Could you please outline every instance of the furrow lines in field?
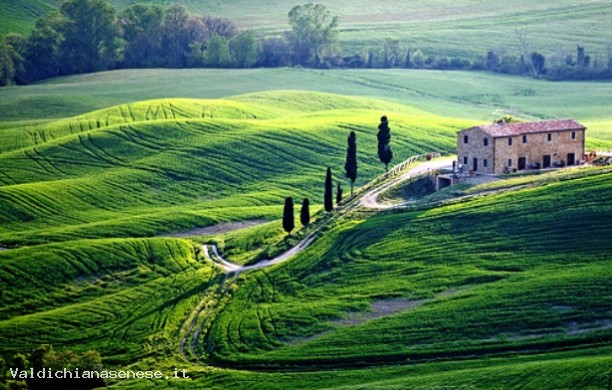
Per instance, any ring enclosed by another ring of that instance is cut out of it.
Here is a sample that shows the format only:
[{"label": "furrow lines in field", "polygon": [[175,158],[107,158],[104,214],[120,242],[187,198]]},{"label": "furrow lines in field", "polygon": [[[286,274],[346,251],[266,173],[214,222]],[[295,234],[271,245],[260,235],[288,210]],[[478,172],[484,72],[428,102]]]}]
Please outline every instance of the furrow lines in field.
[{"label": "furrow lines in field", "polygon": [[181,118],[192,118],[193,116],[192,114],[178,107],[171,103],[169,103],[170,109],[171,109],[173,113],[173,117],[176,118],[175,112],[176,113],[178,113]]},{"label": "furrow lines in field", "polygon": [[144,116],[145,120],[151,120],[151,116],[150,118],[151,113],[152,109],[151,111],[152,106],[149,104],[147,107],[147,109]]},{"label": "furrow lines in field", "polygon": [[39,157],[56,170],[60,173],[64,175],[67,175],[66,172],[65,172],[58,167],[49,159],[45,157],[43,153],[39,152],[36,148],[33,147],[32,149],[36,154]]},{"label": "furrow lines in field", "polygon": [[157,152],[164,146],[160,145],[154,143],[149,140],[144,138],[136,129],[129,125],[127,126],[122,126],[117,130],[111,131],[112,134],[125,140],[129,142],[147,149]]},{"label": "furrow lines in field", "polygon": [[266,154],[271,155],[270,161],[282,161],[284,165],[289,164],[303,168],[309,169],[313,166],[303,161],[303,156],[298,156],[297,154],[289,152],[274,144],[266,141],[263,136],[257,139],[253,138],[249,142],[251,146],[263,152],[261,156],[266,156]]},{"label": "furrow lines in field", "polygon": [[5,169],[0,169],[0,175],[4,176],[4,178],[0,178],[0,179],[4,185],[13,185],[18,183],[8,175],[10,174],[6,173]]},{"label": "furrow lines in field", "polygon": [[93,145],[94,148],[99,151],[99,153],[109,157],[111,159],[117,160],[117,164],[122,165],[126,165],[128,161],[126,161],[120,157],[112,155],[106,151],[101,147],[94,142],[94,138],[90,135],[92,134],[87,134],[87,139],[90,144]]},{"label": "furrow lines in field", "polygon": [[[11,203],[20,206],[25,210],[31,213],[38,218],[45,216],[57,216],[57,208],[51,207],[39,198],[39,194],[34,192],[14,191],[9,192],[5,191],[5,195],[9,198]],[[45,200],[49,201],[49,199],[43,196]]]},{"label": "furrow lines in field", "polygon": [[132,122],[136,122],[136,119],[133,112],[132,107],[133,106],[129,105],[130,104],[126,105],[128,112],[130,116]]},{"label": "furrow lines in field", "polygon": [[55,163],[76,166],[86,166],[100,168],[104,168],[108,167],[108,164],[100,162],[100,161],[94,158],[92,160],[93,155],[88,151],[78,146],[64,143],[65,144],[59,144],[57,147],[68,151],[68,157],[65,158],[59,157],[54,158]]},{"label": "furrow lines in field", "polygon": [[127,123],[129,122],[128,117],[129,114],[126,114],[124,110],[124,106],[122,105],[121,105],[117,108],[119,108],[120,114],[123,119],[124,122]]},{"label": "furrow lines in field", "polygon": [[[39,161],[39,158],[35,157],[34,156],[29,154],[27,150],[24,150],[24,153],[27,158],[33,162],[43,170],[43,172],[46,172],[52,175],[55,175],[55,172],[54,172],[50,169],[46,165]],[[36,154],[35,150],[33,154]],[[40,175],[44,177],[44,174]]]},{"label": "furrow lines in field", "polygon": [[101,150],[96,151],[93,147],[89,145],[89,142],[85,143],[84,136],[78,135],[78,138],[81,145],[94,159],[103,161],[110,166],[117,166],[118,164],[114,161],[104,156]]}]

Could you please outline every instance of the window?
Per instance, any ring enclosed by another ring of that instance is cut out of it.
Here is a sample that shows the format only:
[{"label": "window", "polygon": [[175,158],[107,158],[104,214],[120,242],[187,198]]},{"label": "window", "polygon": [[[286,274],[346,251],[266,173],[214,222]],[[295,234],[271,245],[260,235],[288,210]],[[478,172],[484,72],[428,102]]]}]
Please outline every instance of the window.
[{"label": "window", "polygon": [[468,164],[468,158],[466,155],[463,159],[463,164],[466,165]]},{"label": "window", "polygon": [[547,135],[547,141],[551,141],[552,139],[552,135],[553,134],[549,133]]},{"label": "window", "polygon": [[488,146],[488,138],[484,138],[483,140],[483,144],[484,146]]},{"label": "window", "polygon": [[483,159],[483,166],[486,167],[488,166],[488,161],[487,159]]},{"label": "window", "polygon": [[510,167],[512,166],[512,159],[508,159],[507,166]]},{"label": "window", "polygon": [[527,135],[523,135],[522,138],[522,143],[527,143]]},{"label": "window", "polygon": [[463,140],[464,144],[468,144],[468,136],[466,135],[464,135]]},{"label": "window", "polygon": [[576,133],[574,130],[571,135],[571,139],[575,140],[576,138]]},{"label": "window", "polygon": [[508,138],[508,146],[512,146],[512,138],[510,138],[512,137]]}]

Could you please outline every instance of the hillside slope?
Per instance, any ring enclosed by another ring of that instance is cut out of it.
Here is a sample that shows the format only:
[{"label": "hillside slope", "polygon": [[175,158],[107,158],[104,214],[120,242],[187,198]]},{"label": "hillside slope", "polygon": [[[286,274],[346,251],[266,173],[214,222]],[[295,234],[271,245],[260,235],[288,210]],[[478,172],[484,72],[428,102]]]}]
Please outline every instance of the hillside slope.
[{"label": "hillside slope", "polygon": [[[611,373],[612,311],[612,242],[612,190],[610,173],[543,181],[544,185],[450,205],[382,213],[359,210],[326,226],[309,248],[282,265],[230,278],[203,260],[199,245],[184,239],[157,237],[162,232],[186,230],[226,221],[261,219],[278,221],[285,196],[310,197],[313,208],[321,201],[325,168],[332,166],[335,181],[348,184],[342,174],[349,131],[358,133],[359,186],[384,171],[376,155],[376,125],[381,114],[390,116],[395,161],[429,150],[454,151],[455,131],[475,121],[433,115],[407,105],[374,99],[298,91],[272,91],[216,100],[172,99],[133,102],[46,123],[5,123],[0,165],[0,356],[28,353],[42,343],[52,343],[58,350],[99,351],[107,368],[188,369],[191,380],[135,380],[108,383],[116,388],[148,389],[153,388],[427,388],[449,386],[479,389],[513,389],[604,388]],[[272,229],[265,225],[236,235],[250,251]]]},{"label": "hillside slope", "polygon": [[[381,49],[385,38],[400,39],[403,45],[422,50],[428,55],[442,54],[454,57],[469,57],[484,56],[487,50],[504,48],[513,55],[520,55],[520,46],[516,29],[528,32],[529,49],[551,54],[560,47],[573,51],[576,45],[585,46],[588,53],[606,53],[606,47],[609,43],[609,25],[607,16],[612,12],[612,6],[606,1],[596,0],[582,1],[578,3],[569,0],[549,1],[514,1],[501,4],[493,1],[476,1],[420,0],[408,2],[397,0],[378,2],[370,0],[348,1],[322,2],[332,13],[340,18],[340,44],[348,53],[363,52],[373,48]],[[181,0],[176,2],[184,5],[192,15],[213,15],[233,19],[240,28],[253,29],[263,34],[268,33],[276,34],[289,29],[287,13],[298,3],[291,1],[267,1],[254,3],[246,0],[237,0],[222,2],[204,2],[193,0]],[[31,29],[35,19],[62,2],[57,0],[3,0],[0,4],[0,35],[11,31],[25,33]],[[123,10],[133,1],[123,0],[109,0],[118,12]],[[168,6],[168,1],[155,0],[147,2]]]},{"label": "hillside slope", "polygon": [[0,175],[0,243],[7,245],[69,240],[79,238],[145,236],[209,225],[221,221],[277,217],[285,196],[310,197],[315,204],[320,202],[322,181],[327,166],[334,167],[335,177],[341,182],[346,138],[352,129],[358,133],[362,161],[358,184],[367,181],[383,170],[375,154],[375,133],[379,117],[385,113],[392,118],[396,161],[435,148],[448,152],[452,150],[454,131],[470,122],[434,116],[405,106],[381,101],[315,93],[282,91],[221,100],[169,100],[142,102],[115,107],[69,119],[39,125],[2,130],[8,138],[0,158],[3,169]]},{"label": "hillside slope", "polygon": [[[21,87],[7,87],[2,90],[4,99],[0,99],[0,135],[9,130],[17,128],[27,130],[39,123],[79,115],[111,106],[130,104],[135,101],[172,98],[217,99],[233,99],[238,95],[283,90],[290,86],[294,89],[389,100],[445,117],[452,117],[489,122],[506,114],[533,120],[561,118],[572,118],[588,126],[587,148],[612,149],[612,133],[610,125],[609,97],[612,93],[612,84],[599,82],[568,82],[556,83],[533,79],[476,72],[401,70],[313,70],[294,68],[278,69],[189,69],[179,70],[157,69],[112,71],[53,79],[40,84]],[[274,109],[282,110],[283,104],[277,104]],[[155,80],[153,88],[150,80]]]}]

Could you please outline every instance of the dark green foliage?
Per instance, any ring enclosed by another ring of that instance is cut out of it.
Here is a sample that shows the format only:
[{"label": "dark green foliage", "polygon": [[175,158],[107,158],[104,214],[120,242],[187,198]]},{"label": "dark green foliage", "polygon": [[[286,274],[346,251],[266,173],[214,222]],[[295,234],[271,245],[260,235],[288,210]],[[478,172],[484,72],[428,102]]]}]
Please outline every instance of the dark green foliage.
[{"label": "dark green foliage", "polygon": [[293,52],[295,62],[302,65],[310,65],[319,66],[325,56],[333,47],[337,38],[337,34],[338,16],[332,16],[330,12],[324,5],[309,3],[310,4],[299,5],[292,8],[288,15],[290,24],[292,31],[289,39]]},{"label": "dark green foliage", "polygon": [[260,57],[260,48],[259,43],[255,36],[252,32],[247,31],[240,34],[233,38],[229,43],[229,47],[232,60],[234,66],[240,68],[246,68],[251,67],[257,63]]},{"label": "dark green foliage", "polygon": [[333,211],[333,197],[332,180],[332,176],[331,169],[332,168],[328,167],[326,173],[324,193],[324,208],[327,213]]},{"label": "dark green foliage", "polygon": [[381,122],[378,127],[377,140],[378,138],[378,155],[381,162],[385,165],[385,169],[388,170],[388,165],[391,161],[393,157],[393,153],[391,148],[389,144],[391,136],[390,133],[390,129],[388,125],[388,120],[386,116],[381,116]]},{"label": "dark green foliage", "polygon": [[336,204],[339,205],[341,204],[342,200],[343,193],[342,188],[340,183],[338,181],[337,185],[336,194]]},{"label": "dark green foliage", "polygon": [[57,30],[64,36],[59,48],[61,60],[61,74],[67,74],[89,72],[106,69],[116,61],[116,40],[118,33],[115,22],[115,10],[106,0],[70,0],[60,5],[60,13],[63,19]]},{"label": "dark green foliage", "polygon": [[4,44],[0,44],[0,86],[4,86],[13,84],[15,76],[15,68],[13,59],[11,55],[11,48]]},{"label": "dark green foliage", "polygon": [[231,59],[230,55],[229,44],[225,38],[215,33],[214,33],[208,42],[208,46],[205,55],[205,65],[212,67],[220,68],[229,67]]},{"label": "dark green foliage", "polygon": [[173,4],[165,10],[161,28],[162,30],[162,39],[161,41],[162,51],[165,55],[167,66],[172,67],[185,67],[187,60],[187,53],[189,45],[189,38],[187,28],[189,16],[185,7],[179,4]]},{"label": "dark green foliage", "polygon": [[293,230],[295,226],[294,213],[294,205],[292,197],[286,197],[285,200],[283,212],[283,216],[282,220],[283,228],[288,234]]},{"label": "dark green foliage", "polygon": [[533,52],[531,55],[531,60],[532,68],[534,76],[538,76],[543,74],[546,73],[545,62],[545,58],[542,54],[537,52]]},{"label": "dark green foliage", "polygon": [[309,200],[308,198],[304,198],[302,204],[300,212],[300,221],[303,226],[306,227],[309,225],[310,221],[310,215]]},{"label": "dark green foliage", "polygon": [[351,190],[351,198],[353,195],[353,186],[355,181],[357,177],[357,154],[356,135],[354,131],[351,131],[347,141],[348,145],[345,165],[346,177],[350,180]]},{"label": "dark green foliage", "polygon": [[164,10],[161,6],[146,4],[132,4],[122,14],[118,20],[123,32],[123,37],[127,42],[124,52],[124,60],[127,67],[141,67],[152,66],[161,63],[161,28],[164,15]]},{"label": "dark green foliage", "polygon": [[28,83],[42,79],[56,76],[59,74],[60,52],[60,45],[63,39],[59,29],[63,20],[56,14],[51,14],[38,20],[34,29],[27,39],[23,50],[24,64],[24,74],[20,76],[21,82]]}]

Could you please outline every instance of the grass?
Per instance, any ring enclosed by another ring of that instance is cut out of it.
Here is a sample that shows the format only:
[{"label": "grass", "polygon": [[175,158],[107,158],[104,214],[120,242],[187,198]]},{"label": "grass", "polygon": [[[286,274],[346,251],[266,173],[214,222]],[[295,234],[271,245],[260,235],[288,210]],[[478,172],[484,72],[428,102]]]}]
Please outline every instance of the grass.
[{"label": "grass", "polygon": [[[346,136],[351,129],[357,131],[363,150],[358,186],[377,175],[382,169],[373,153],[367,154],[366,147],[376,143],[374,131],[380,112],[394,113],[396,160],[430,150],[435,145],[447,152],[452,149],[454,131],[470,122],[438,117],[399,104],[316,93],[277,92],[243,96],[228,100],[163,100],[124,105],[76,117],[32,126],[26,131],[21,127],[3,130],[9,137],[0,158],[3,167],[0,190],[1,210],[0,244],[10,246],[87,238],[149,236],[165,232],[181,231],[225,221],[278,217],[284,196],[309,197],[315,205],[320,201],[321,174],[328,165],[334,168],[336,180],[340,180]],[[419,137],[419,142],[411,141],[407,134]]]},{"label": "grass", "polygon": [[35,120],[44,120],[65,118],[112,106],[143,100],[166,98],[228,98],[250,93],[260,93],[289,88],[307,91],[317,91],[360,97],[367,97],[392,101],[442,116],[475,120],[482,124],[506,114],[526,119],[574,118],[588,127],[587,148],[612,149],[612,134],[610,130],[610,117],[607,109],[609,97],[612,93],[612,83],[568,82],[558,83],[515,77],[473,72],[456,72],[401,70],[336,70],[320,71],[296,69],[202,70],[168,70],[152,69],[148,70],[126,70],[60,78],[36,85],[3,88],[3,98],[0,102],[0,134],[11,134],[10,129],[17,128],[20,133],[35,126]]},{"label": "grass", "polygon": [[[607,15],[612,11],[610,4],[599,1],[575,2],[564,0],[552,3],[543,1],[531,2],[524,0],[501,4],[490,1],[483,2],[434,0],[419,0],[408,3],[397,0],[387,1],[383,3],[366,0],[355,2],[343,0],[324,3],[333,14],[340,16],[340,46],[349,53],[364,52],[371,48],[380,49],[385,38],[401,39],[403,45],[421,49],[428,55],[442,55],[473,58],[485,55],[488,49],[506,49],[509,54],[520,55],[519,41],[514,30],[521,29],[527,31],[531,50],[552,54],[560,47],[575,53],[575,45],[583,45],[594,60],[606,62],[605,56],[610,37],[606,33],[608,25]],[[245,0],[237,0],[229,2],[205,3],[193,0],[181,0],[182,4],[194,15],[210,14],[230,18],[241,28],[253,29],[261,33],[276,34],[289,29],[287,14],[296,3],[291,1],[253,3]],[[0,22],[0,34],[12,31],[27,33],[37,17],[57,5],[59,1],[29,0],[25,2],[4,0],[2,4],[3,10]],[[127,0],[110,0],[119,12],[133,2]],[[166,7],[170,2],[163,0],[152,1]]]},{"label": "grass", "polygon": [[[201,258],[197,244],[181,239],[156,236],[164,232],[183,231],[220,222],[264,219],[272,222],[202,240],[215,240],[230,259],[245,263],[280,250],[287,244],[278,221],[285,196],[310,197],[313,213],[320,204],[325,167],[332,166],[336,181],[341,181],[348,131],[358,134],[359,186],[383,171],[374,151],[375,128],[382,113],[390,116],[395,161],[432,149],[453,152],[456,131],[477,121],[427,113],[426,108],[445,101],[457,111],[469,103],[448,97],[470,80],[492,90],[494,78],[482,74],[458,81],[444,72],[440,81],[415,80],[418,72],[364,73],[298,71],[285,69],[271,85],[291,75],[305,75],[298,82],[335,78],[328,88],[394,92],[387,100],[313,92],[277,90],[211,99],[168,98],[127,103],[118,100],[147,95],[141,76],[131,72],[106,73],[59,80],[54,83],[5,90],[15,99],[48,88],[42,102],[88,84],[93,97],[82,107],[114,101],[117,105],[70,117],[73,105],[52,114],[28,109],[3,120],[0,159],[0,246],[13,248],[0,251],[0,355],[27,352],[42,343],[53,343],[57,349],[99,350],[107,368],[187,369],[193,380],[127,381],[112,383],[115,388],[432,388],[450,386],[479,389],[605,388],[610,373],[610,223],[612,211],[611,173],[575,177],[568,173],[510,179],[501,187],[531,184],[530,188],[444,206],[389,213],[356,212],[327,226],[311,247],[283,265],[227,279],[221,290],[223,275]],[[607,142],[606,113],[599,110],[608,84],[593,84],[593,103],[579,93],[572,110],[601,125],[600,138],[588,142]],[[570,106],[570,93],[561,94],[560,84],[533,82],[544,101],[559,101],[559,107],[543,106],[542,112],[552,113]],[[393,314],[375,317],[375,306],[393,301],[406,305]],[[411,81],[426,94],[422,101],[401,95]],[[130,74],[118,91],[100,80]],[[173,91],[177,94],[197,93],[197,82]],[[398,88],[379,89],[394,74]],[[509,85],[526,86],[521,79],[507,78]],[[264,83],[258,69],[250,84]],[[485,104],[475,112],[490,113],[493,106]],[[242,88],[228,81],[228,94]],[[183,72],[150,71],[177,77]],[[3,99],[4,108],[17,102]]]},{"label": "grass", "polygon": [[[609,296],[610,248],[605,239],[612,210],[606,206],[610,197],[609,174],[560,182],[543,187],[430,210],[377,215],[368,219],[343,223],[331,230],[312,247],[284,266],[254,274],[242,281],[232,300],[218,315],[205,340],[216,340],[203,346],[213,361],[233,366],[294,365],[307,367],[393,364],[408,360],[419,362],[431,359],[492,355],[500,353],[572,348],[581,345],[606,345],[610,342],[609,317],[611,307],[603,297]],[[333,321],[351,311],[367,311],[371,303],[387,298],[426,299],[424,304],[399,314],[352,326],[335,325]]]},{"label": "grass", "polygon": [[3,287],[0,327],[2,353],[29,351],[44,342],[78,350],[95,349],[101,352],[107,361],[128,363],[151,354],[161,354],[177,341],[180,322],[191,310],[213,279],[214,273],[210,265],[197,262],[192,244],[182,240],[156,238],[152,239],[140,239],[77,241],[0,252],[0,277]]}]

